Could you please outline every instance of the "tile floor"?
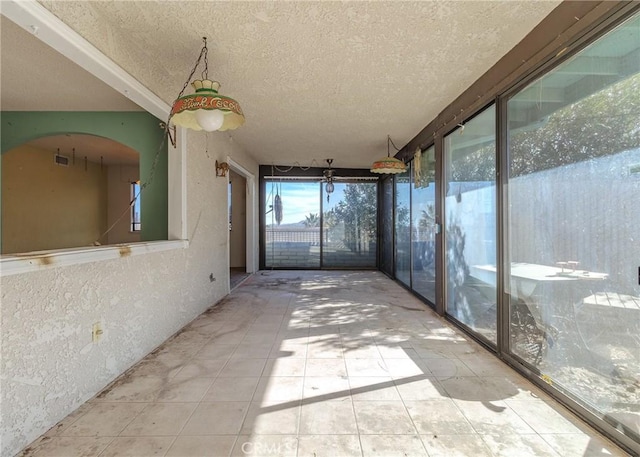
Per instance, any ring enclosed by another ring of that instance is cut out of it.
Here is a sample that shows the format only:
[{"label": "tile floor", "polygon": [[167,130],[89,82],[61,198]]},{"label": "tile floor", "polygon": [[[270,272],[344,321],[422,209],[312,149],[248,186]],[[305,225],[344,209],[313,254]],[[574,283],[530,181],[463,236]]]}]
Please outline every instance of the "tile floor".
[{"label": "tile floor", "polygon": [[30,456],[299,456],[321,457],[362,456],[622,456],[623,452],[572,416],[543,393],[440,318],[401,287],[378,272],[267,272],[256,274],[128,372],[33,443],[21,456]]}]

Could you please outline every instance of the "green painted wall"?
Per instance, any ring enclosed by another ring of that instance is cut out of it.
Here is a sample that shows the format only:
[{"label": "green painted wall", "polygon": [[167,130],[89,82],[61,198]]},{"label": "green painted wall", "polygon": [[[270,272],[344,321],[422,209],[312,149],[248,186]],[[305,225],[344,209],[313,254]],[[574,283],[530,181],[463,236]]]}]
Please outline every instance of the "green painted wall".
[{"label": "green painted wall", "polygon": [[159,126],[159,119],[145,112],[29,112],[3,111],[0,115],[1,134],[0,139],[2,153],[31,140],[43,137],[68,133],[75,134],[88,134],[108,138],[126,145],[138,151],[140,155],[140,178],[143,183],[148,182],[154,160],[160,148],[160,152],[152,181],[142,193],[141,204],[142,229],[141,234],[141,241],[166,240],[168,236],[168,166],[166,140],[163,139],[164,131]]}]

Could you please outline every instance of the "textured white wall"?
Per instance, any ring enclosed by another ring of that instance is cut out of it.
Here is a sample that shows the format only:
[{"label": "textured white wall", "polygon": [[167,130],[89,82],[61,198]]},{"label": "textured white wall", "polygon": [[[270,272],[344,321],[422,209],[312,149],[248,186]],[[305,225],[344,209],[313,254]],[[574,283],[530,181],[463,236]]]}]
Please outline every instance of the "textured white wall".
[{"label": "textured white wall", "polygon": [[[222,161],[230,156],[257,175],[258,164],[224,133],[208,134],[208,157],[205,153],[205,134],[190,132],[188,138],[187,161],[187,230],[190,248],[135,256],[68,267],[61,267],[1,278],[0,339],[1,343],[0,378],[0,456],[12,456],[68,414],[195,317],[228,293],[228,266],[227,255],[227,220],[226,179],[215,178],[215,159]],[[92,325],[100,321],[104,329],[102,340],[96,344],[91,342]],[[217,281],[209,282],[211,272]]]}]

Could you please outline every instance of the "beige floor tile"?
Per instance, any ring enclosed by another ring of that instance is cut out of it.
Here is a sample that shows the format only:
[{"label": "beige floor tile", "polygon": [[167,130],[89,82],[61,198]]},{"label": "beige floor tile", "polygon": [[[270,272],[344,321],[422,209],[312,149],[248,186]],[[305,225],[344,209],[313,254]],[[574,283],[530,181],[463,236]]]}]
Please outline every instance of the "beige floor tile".
[{"label": "beige floor tile", "polygon": [[83,404],[70,414],[64,418],[55,425],[39,438],[38,440],[42,440],[43,438],[52,437],[60,435],[71,425],[76,421],[87,413],[94,407],[100,403],[94,403],[92,399],[91,401]]},{"label": "beige floor tile", "polygon": [[[305,342],[303,343],[290,343],[289,340],[282,341],[281,339],[277,339],[270,352],[269,358],[282,359],[298,359],[300,358],[305,359],[307,356],[307,349],[306,338],[304,338]],[[298,341],[297,337],[294,341]]]},{"label": "beige floor tile", "polygon": [[354,408],[358,427],[360,434],[417,434],[416,430],[405,408],[404,404],[400,401],[354,401]]},{"label": "beige floor tile", "polygon": [[197,403],[153,403],[146,406],[144,410],[121,432],[121,436],[156,436],[177,435],[189,418],[197,406]]},{"label": "beige floor tile", "polygon": [[360,376],[369,377],[386,376],[390,376],[389,370],[382,358],[378,359],[344,359],[347,367],[347,372],[349,377]]},{"label": "beige floor tile", "polygon": [[254,345],[263,345],[271,347],[276,341],[278,328],[277,327],[271,332],[265,332],[253,333],[253,329],[249,329],[249,331],[242,340],[241,344]]},{"label": "beige floor tile", "polygon": [[598,436],[591,436],[581,433],[563,433],[559,434],[543,434],[539,435],[560,455],[565,456],[596,457],[614,456],[612,457],[628,457],[628,454],[607,440]]},{"label": "beige floor tile", "polygon": [[277,403],[265,402],[261,403],[255,402],[250,405],[246,418],[242,427],[241,435],[294,435],[298,433],[300,414],[300,401]]},{"label": "beige floor tile", "polygon": [[185,358],[180,356],[170,356],[172,357],[152,358],[148,358],[143,360],[134,367],[129,374],[132,376],[153,376],[157,377],[170,378],[176,375],[181,370],[183,365],[185,362]]},{"label": "beige floor tile", "polygon": [[459,358],[476,376],[491,376],[495,377],[500,376],[509,376],[512,370],[503,362],[497,358],[486,353],[481,353],[473,355],[460,355]]},{"label": "beige floor tile", "polygon": [[215,380],[201,401],[209,402],[216,401],[243,401],[250,402],[253,398],[257,386],[260,378],[256,377],[227,377],[229,378],[222,377]]},{"label": "beige floor tile", "polygon": [[159,392],[166,384],[168,380],[160,377],[142,376],[134,377],[126,376],[119,379],[96,396],[93,401],[98,402],[151,402],[155,400]]},{"label": "beige floor tile", "polygon": [[483,435],[488,434],[531,434],[535,433],[533,429],[522,420],[505,402],[499,401],[488,402],[486,401],[468,401],[454,400],[459,409],[471,424],[476,432]]},{"label": "beige floor tile", "polygon": [[472,434],[476,432],[471,425],[452,400],[448,399],[442,399],[438,400],[414,401],[404,401],[405,405],[413,422],[417,429],[419,434],[424,435],[457,434]]},{"label": "beige floor tile", "polygon": [[259,382],[254,397],[254,401],[264,401],[271,402],[278,401],[282,402],[289,401],[297,401],[302,399],[304,381],[304,377],[273,377],[262,377]]},{"label": "beige floor tile", "polygon": [[175,376],[177,378],[189,378],[206,377],[215,378],[219,373],[227,362],[227,359],[194,359],[189,362],[185,363]]},{"label": "beige floor tile", "polygon": [[239,344],[236,350],[233,354],[233,359],[267,359],[270,355],[273,344],[273,340],[272,342],[266,343],[243,344]]},{"label": "beige floor tile", "polygon": [[308,376],[304,378],[303,399],[309,399],[323,401],[329,401],[340,400],[351,395],[348,378],[345,376],[340,376],[314,377]]},{"label": "beige floor tile", "polygon": [[427,451],[430,457],[493,457],[493,454],[481,437],[480,435],[442,435],[426,435],[421,437]]},{"label": "beige floor tile", "polygon": [[333,341],[309,343],[307,350],[307,358],[326,359],[344,359],[344,352],[341,344],[338,339],[337,343]]},{"label": "beige floor tile", "polygon": [[210,334],[215,331],[221,329],[223,326],[222,322],[215,317],[209,315],[203,314],[190,323],[186,328],[190,331],[197,332],[210,338]]},{"label": "beige floor tile", "polygon": [[237,457],[296,457],[298,445],[298,438],[294,435],[241,435],[238,438],[232,452],[232,456]]},{"label": "beige floor tile", "polygon": [[445,350],[432,348],[427,346],[422,346],[419,344],[412,344],[413,349],[419,357],[425,360],[438,359],[453,359],[457,358],[454,354]]},{"label": "beige floor tile", "polygon": [[189,358],[197,352],[211,339],[196,332],[191,332],[187,331],[178,335],[164,344],[158,352],[168,354],[179,354],[185,358]]},{"label": "beige floor tile", "polygon": [[185,378],[180,377],[176,378],[172,378],[160,391],[156,399],[157,402],[197,402],[201,400],[213,382],[213,378]]},{"label": "beige floor tile", "polygon": [[223,369],[219,373],[218,377],[257,377],[261,376],[267,359],[238,359],[232,358],[227,363]]},{"label": "beige floor tile", "polygon": [[353,401],[400,401],[401,399],[394,382],[392,378],[387,376],[373,377],[348,377]]},{"label": "beige floor tile", "polygon": [[347,376],[346,365],[343,359],[325,359],[323,358],[319,359],[307,358],[305,376],[320,377]]},{"label": "beige floor tile", "polygon": [[344,344],[344,351],[343,351],[345,359],[381,359],[382,357],[375,344],[371,339],[371,343],[362,347],[350,347],[346,344]]},{"label": "beige floor tile", "polygon": [[[210,341],[212,344],[229,345],[236,345],[241,343],[244,338],[246,334],[246,330],[231,331],[227,331],[223,328],[215,332]],[[235,319],[229,319],[229,322],[235,322]],[[240,324],[240,322],[237,323]]]},{"label": "beige floor tile", "polygon": [[513,389],[503,390],[496,388],[495,385],[486,383],[484,378],[474,377],[455,377],[446,379],[438,379],[439,383],[450,397],[455,400],[488,402],[493,401],[501,401],[509,398],[513,395],[517,394],[517,390]]},{"label": "beige floor tile", "polygon": [[477,375],[467,367],[462,361],[455,359],[430,359],[425,361],[424,366],[430,371],[432,375],[438,378],[467,377],[474,377]]},{"label": "beige floor tile", "polygon": [[488,377],[482,377],[481,380],[486,389],[497,394],[496,396],[503,398],[508,402],[512,400],[535,401],[543,400],[545,401],[550,400],[550,396],[515,372],[508,376]]},{"label": "beige floor tile", "polygon": [[401,398],[405,401],[430,400],[448,398],[448,394],[436,378],[430,377],[424,379],[416,378],[409,378],[395,379],[394,381]]},{"label": "beige floor tile", "polygon": [[[99,457],[143,457],[164,456],[171,445],[175,438],[171,436],[164,437],[156,436],[142,436],[138,437],[119,437],[115,438]],[[70,454],[65,457],[72,457]]]},{"label": "beige floor tile", "polygon": [[351,399],[347,397],[336,401],[303,403],[301,410],[300,430],[300,434],[311,435],[324,435],[355,434],[358,432],[352,403]]},{"label": "beige floor tile", "polygon": [[215,436],[178,436],[166,454],[166,457],[227,457],[230,455],[236,440],[236,435],[221,435]]},{"label": "beige floor tile", "polygon": [[148,405],[144,403],[97,403],[85,414],[70,425],[59,434],[62,436],[83,436],[87,437],[96,436],[116,436]]},{"label": "beige floor tile", "polygon": [[541,434],[546,433],[567,433],[574,434],[582,432],[579,428],[574,425],[575,418],[571,418],[568,412],[561,414],[545,402],[541,400],[535,401],[508,400],[504,402],[536,432]]},{"label": "beige floor tile", "polygon": [[226,360],[230,358],[237,348],[237,344],[223,344],[219,342],[214,341],[206,344],[193,356],[197,359],[219,359]]},{"label": "beige floor tile", "polygon": [[298,439],[298,457],[362,457],[359,435],[300,435]]},{"label": "beige floor tile", "polygon": [[278,359],[269,359],[266,364],[265,368],[263,372],[265,376],[295,376],[300,377],[305,375],[306,360],[303,358],[280,358]]},{"label": "beige floor tile", "polygon": [[390,376],[396,379],[417,376],[430,376],[432,375],[425,362],[419,358],[415,359],[395,359],[385,358],[384,362],[389,371]]},{"label": "beige floor tile", "polygon": [[418,436],[414,435],[361,435],[360,438],[364,457],[374,456],[383,457],[429,457],[422,442]]},{"label": "beige floor tile", "polygon": [[29,457],[33,456],[40,457],[93,457],[99,454],[106,448],[113,439],[113,437],[46,437],[23,451],[18,457]]},{"label": "beige floor tile", "polygon": [[382,344],[378,344],[377,347],[379,352],[384,359],[408,359],[415,360],[419,358],[419,357],[416,351],[412,349],[399,346],[388,345]]},{"label": "beige floor tile", "polygon": [[208,435],[218,435],[237,434],[240,430],[249,406],[249,402],[201,402],[197,407],[180,433],[180,435],[186,436],[197,435],[201,436]]},{"label": "beige floor tile", "polygon": [[522,457],[558,457],[561,455],[568,455],[564,453],[558,454],[541,436],[534,434],[526,434],[522,435],[516,434],[496,434],[486,435],[481,436],[489,448],[494,455],[500,457],[511,457],[515,456]]}]

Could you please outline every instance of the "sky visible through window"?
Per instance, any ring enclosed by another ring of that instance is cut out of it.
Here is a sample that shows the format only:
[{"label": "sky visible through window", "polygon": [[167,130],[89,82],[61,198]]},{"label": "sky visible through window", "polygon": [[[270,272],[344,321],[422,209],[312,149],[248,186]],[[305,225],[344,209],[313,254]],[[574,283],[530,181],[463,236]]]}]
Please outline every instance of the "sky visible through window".
[{"label": "sky visible through window", "polygon": [[[269,181],[267,184],[267,196],[266,207],[268,212],[273,204],[273,200],[276,194],[280,195],[283,209],[283,217],[280,225],[301,223],[310,214],[320,214],[320,198],[319,189],[320,183],[316,182],[291,182]],[[327,203],[325,194],[323,204],[323,211],[327,211],[334,207],[342,198],[344,190],[344,186],[336,185],[336,189],[331,195],[329,203]],[[266,223],[269,225],[276,224],[274,212],[272,211],[267,213]]]}]

